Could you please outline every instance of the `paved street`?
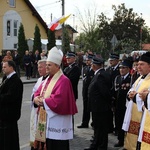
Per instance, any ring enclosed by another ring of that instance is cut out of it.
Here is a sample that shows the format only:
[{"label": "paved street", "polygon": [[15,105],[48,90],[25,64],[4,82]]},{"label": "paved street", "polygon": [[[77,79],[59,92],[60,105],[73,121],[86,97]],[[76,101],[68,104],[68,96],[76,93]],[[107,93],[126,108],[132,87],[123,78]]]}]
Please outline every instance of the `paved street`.
[{"label": "paved street", "polygon": [[[20,118],[18,125],[19,123],[20,140],[20,144],[21,150],[30,150],[29,143],[29,129],[30,111],[30,97],[32,89],[36,80],[36,79],[27,80],[25,79],[27,78],[23,77],[21,78],[24,83],[24,93],[23,98],[22,113],[21,120]],[[84,148],[89,146],[91,137],[93,135],[93,131],[91,127],[90,127],[87,129],[81,129],[75,128],[81,123],[82,111],[82,97],[81,93],[82,89],[82,82],[80,79],[79,86],[79,97],[77,101],[78,110],[78,114],[75,115],[75,124],[74,139],[70,141],[70,150],[84,150]],[[109,134],[109,141],[108,150],[121,150],[121,148],[114,148],[113,146],[117,141],[117,137],[112,134]],[[30,84],[28,83],[27,85],[27,82],[30,82]]]}]

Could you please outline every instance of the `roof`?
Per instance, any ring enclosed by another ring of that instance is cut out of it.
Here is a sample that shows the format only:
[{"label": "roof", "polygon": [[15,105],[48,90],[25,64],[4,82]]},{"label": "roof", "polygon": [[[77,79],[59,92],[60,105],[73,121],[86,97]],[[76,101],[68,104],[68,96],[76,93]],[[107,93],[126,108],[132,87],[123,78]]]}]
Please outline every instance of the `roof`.
[{"label": "roof", "polygon": [[78,33],[76,30],[69,25],[65,25],[65,27],[69,29],[74,33]]},{"label": "roof", "polygon": [[25,2],[31,10],[32,11],[32,15],[34,15],[39,21],[43,26],[45,28],[46,32],[48,31],[48,27],[46,23],[42,18],[34,7],[29,0],[24,0]]},{"label": "roof", "polygon": [[142,49],[145,50],[150,50],[150,44],[142,44]]}]

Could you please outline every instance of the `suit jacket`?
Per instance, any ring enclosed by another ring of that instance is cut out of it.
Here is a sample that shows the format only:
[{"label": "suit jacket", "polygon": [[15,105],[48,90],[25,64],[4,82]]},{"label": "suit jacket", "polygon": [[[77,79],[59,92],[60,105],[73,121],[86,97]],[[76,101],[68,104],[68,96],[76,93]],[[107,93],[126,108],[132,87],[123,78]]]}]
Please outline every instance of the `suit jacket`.
[{"label": "suit jacket", "polygon": [[119,69],[119,65],[113,70],[112,71],[112,67],[108,67],[106,70],[109,74],[111,79],[112,89],[114,85],[114,81],[116,77],[116,76],[120,75]]},{"label": "suit jacket", "polygon": [[126,101],[127,93],[131,87],[131,83],[130,85],[131,80],[131,76],[129,73],[128,76],[123,80],[122,81],[121,75],[118,75],[115,79],[115,83],[114,81],[116,96],[117,96],[116,99],[116,108],[120,110],[125,110],[126,108]]},{"label": "suit jacket", "polygon": [[83,70],[82,74],[83,72],[82,78],[83,76],[83,87],[82,91],[83,99],[86,100],[88,99],[88,88],[92,79],[94,75],[94,71],[91,69],[90,68],[90,67],[86,65],[87,66],[84,66]]},{"label": "suit jacket", "polygon": [[70,65],[64,69],[64,73],[70,80],[72,85],[75,98],[76,99],[78,99],[78,84],[81,73],[81,71],[79,67],[76,63],[72,63],[74,64]]},{"label": "suit jacket", "polygon": [[41,61],[41,57],[38,53],[38,55],[33,55],[33,62],[36,66],[37,64],[37,63],[40,59]]},{"label": "suit jacket", "polygon": [[89,86],[88,90],[89,106],[90,110],[93,112],[104,112],[110,110],[111,102],[110,97],[111,97],[110,93],[110,89],[111,85],[110,78],[109,74],[103,69],[100,69],[97,73],[93,78]]},{"label": "suit jacket", "polygon": [[20,57],[18,53],[16,56],[13,56],[13,61],[14,61],[16,65],[20,65]]},{"label": "suit jacket", "polygon": [[19,77],[18,77],[16,73],[13,75],[3,83],[0,86],[0,120],[7,121],[16,121],[20,118],[21,114],[21,108],[23,93],[23,84]]},{"label": "suit jacket", "polygon": [[119,65],[114,69],[111,68],[113,67],[109,67],[105,70],[109,73],[111,81],[111,93],[112,105],[114,108],[115,102],[114,103],[115,99],[113,98],[116,98],[115,88],[114,85],[114,81],[116,77],[116,76],[120,75],[119,66]]}]

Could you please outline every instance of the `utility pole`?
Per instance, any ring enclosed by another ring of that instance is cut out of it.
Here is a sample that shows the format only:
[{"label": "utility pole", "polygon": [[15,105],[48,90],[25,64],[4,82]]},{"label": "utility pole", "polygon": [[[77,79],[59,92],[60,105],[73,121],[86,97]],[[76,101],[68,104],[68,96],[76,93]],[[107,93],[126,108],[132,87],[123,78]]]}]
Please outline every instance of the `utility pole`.
[{"label": "utility pole", "polygon": [[[62,25],[62,51],[65,52],[64,48],[63,50],[64,46],[64,22]],[[65,13],[65,9],[64,4],[65,6],[65,0],[62,0],[62,17]]]},{"label": "utility pole", "polygon": [[141,14],[140,27],[140,50],[142,50],[142,31],[143,33],[142,28],[143,25],[142,20],[142,12]]},{"label": "utility pole", "polygon": [[50,17],[51,19],[51,23],[52,21],[52,12]]}]

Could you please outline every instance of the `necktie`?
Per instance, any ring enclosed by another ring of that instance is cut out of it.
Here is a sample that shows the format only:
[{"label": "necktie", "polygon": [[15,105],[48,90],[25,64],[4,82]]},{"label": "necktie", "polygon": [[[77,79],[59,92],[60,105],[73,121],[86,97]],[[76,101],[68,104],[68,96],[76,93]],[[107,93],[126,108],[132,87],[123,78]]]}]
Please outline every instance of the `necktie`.
[{"label": "necktie", "polygon": [[3,79],[3,81],[0,85],[1,88],[4,84],[5,84],[8,79],[7,77],[4,81]]},{"label": "necktie", "polygon": [[124,78],[124,76],[121,76],[121,82],[123,82]]}]

